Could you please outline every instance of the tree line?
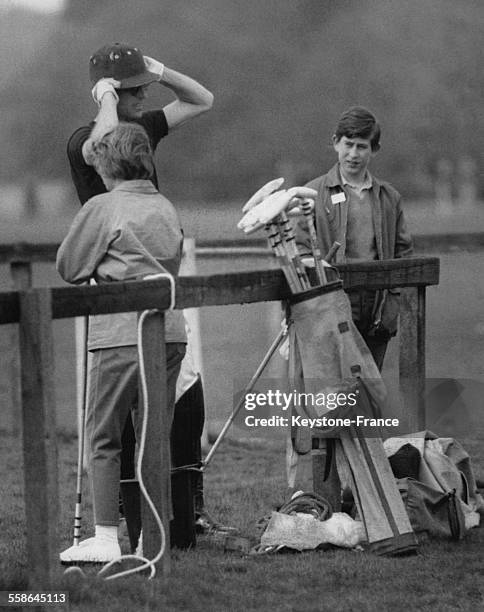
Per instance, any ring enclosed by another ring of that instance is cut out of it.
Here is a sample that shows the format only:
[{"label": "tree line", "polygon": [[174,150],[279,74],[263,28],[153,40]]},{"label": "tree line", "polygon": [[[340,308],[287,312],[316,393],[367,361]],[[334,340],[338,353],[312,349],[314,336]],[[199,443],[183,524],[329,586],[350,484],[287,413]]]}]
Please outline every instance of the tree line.
[{"label": "tree line", "polygon": [[[484,84],[481,57],[484,5],[478,0],[262,0],[188,0],[162,3],[152,0],[129,4],[110,1],[69,2],[61,18],[43,18],[42,31],[37,23],[19,21],[10,36],[19,53],[19,64],[13,71],[3,64],[0,135],[4,144],[0,152],[0,179],[9,180],[27,173],[46,178],[68,177],[65,146],[69,133],[95,116],[88,77],[89,54],[104,43],[120,40],[137,44],[146,53],[201,81],[215,93],[214,110],[166,138],[156,157],[163,188],[171,198],[232,200],[247,195],[262,183],[282,172],[292,181],[306,180],[325,171],[335,161],[330,138],[340,113],[351,104],[363,104],[375,112],[382,125],[382,150],[374,161],[375,173],[392,181],[403,192],[413,197],[430,195],[443,167],[447,167],[451,184],[479,168],[484,127],[479,96]],[[169,102],[170,94],[153,86],[148,101],[152,105]]]}]

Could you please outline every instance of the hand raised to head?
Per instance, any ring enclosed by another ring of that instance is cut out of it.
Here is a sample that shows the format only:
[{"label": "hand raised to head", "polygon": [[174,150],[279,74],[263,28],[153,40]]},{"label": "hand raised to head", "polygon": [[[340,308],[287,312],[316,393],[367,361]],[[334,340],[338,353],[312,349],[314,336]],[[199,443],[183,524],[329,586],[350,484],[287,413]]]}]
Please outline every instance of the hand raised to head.
[{"label": "hand raised to head", "polygon": [[121,83],[113,78],[108,77],[99,79],[94,86],[91,92],[92,97],[95,103],[100,107],[103,96],[107,93],[111,93],[116,101],[117,102],[120,100],[115,89],[120,87]]}]

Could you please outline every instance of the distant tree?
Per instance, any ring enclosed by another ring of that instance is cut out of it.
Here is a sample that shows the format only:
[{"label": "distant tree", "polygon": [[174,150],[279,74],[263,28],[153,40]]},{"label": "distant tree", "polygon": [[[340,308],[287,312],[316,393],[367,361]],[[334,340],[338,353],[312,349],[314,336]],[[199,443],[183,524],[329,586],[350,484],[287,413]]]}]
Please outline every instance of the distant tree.
[{"label": "distant tree", "polygon": [[102,6],[103,3],[98,0],[83,0],[80,2],[77,0],[64,0],[64,18],[66,22],[72,22],[77,23],[85,21],[92,21],[94,16]]},{"label": "distant tree", "polygon": [[[481,142],[484,136],[484,118],[480,109],[484,78],[480,59],[484,24],[484,5],[479,0],[411,0],[407,2],[364,0],[194,0],[162,3],[152,0],[129,4],[110,0],[100,1],[69,2],[62,21],[53,21],[39,34],[34,23],[22,25],[22,37],[14,40],[7,24],[0,23],[0,28],[12,45],[24,44],[20,62],[0,86],[2,119],[0,136],[7,145],[0,150],[0,177],[10,179],[28,169],[38,176],[68,176],[64,145],[72,130],[92,118],[96,109],[90,97],[88,57],[100,45],[117,40],[137,43],[143,51],[200,80],[215,93],[214,110],[164,140],[156,158],[164,188],[172,198],[242,198],[275,174],[282,163],[305,169],[304,173],[317,175],[334,161],[330,138],[340,112],[350,104],[363,104],[375,111],[383,126],[383,151],[375,160],[375,170],[394,182],[407,195],[427,194],[429,177],[441,157],[448,157],[456,167],[463,156],[482,166]],[[168,92],[150,92],[148,102],[170,101]]]}]

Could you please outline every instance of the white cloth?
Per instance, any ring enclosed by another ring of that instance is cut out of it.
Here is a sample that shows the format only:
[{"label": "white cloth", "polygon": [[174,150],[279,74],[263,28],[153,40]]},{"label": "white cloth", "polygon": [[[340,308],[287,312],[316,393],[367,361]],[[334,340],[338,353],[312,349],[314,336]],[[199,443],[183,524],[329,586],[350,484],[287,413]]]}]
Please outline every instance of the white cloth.
[{"label": "white cloth", "polygon": [[176,401],[178,401],[183,394],[195,383],[199,375],[199,370],[196,366],[193,353],[193,343],[191,340],[191,331],[187,323],[185,323],[185,327],[187,336],[187,343],[185,356],[182,362],[180,371],[176,385]]},{"label": "white cloth", "polygon": [[362,523],[353,519],[345,513],[334,513],[327,521],[320,521],[311,515],[303,513],[296,513],[290,515],[273,511],[266,529],[261,538],[261,546],[277,546],[282,545],[299,551],[317,548],[321,544],[326,543],[341,547],[353,548],[366,539],[365,529]]}]

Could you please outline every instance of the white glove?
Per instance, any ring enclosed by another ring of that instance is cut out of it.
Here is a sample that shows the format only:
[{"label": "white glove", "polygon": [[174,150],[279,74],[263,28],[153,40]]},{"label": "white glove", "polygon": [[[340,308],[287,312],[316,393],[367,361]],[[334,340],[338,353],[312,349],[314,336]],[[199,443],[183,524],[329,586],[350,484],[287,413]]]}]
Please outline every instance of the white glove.
[{"label": "white glove", "polygon": [[101,78],[94,86],[91,92],[93,99],[98,106],[101,106],[101,101],[103,97],[107,92],[112,93],[116,101],[116,102],[120,101],[115,88],[119,88],[121,84],[120,82],[112,78]]},{"label": "white glove", "polygon": [[148,56],[143,56],[144,62],[147,70],[158,75],[161,80],[164,70],[164,64]]},{"label": "white glove", "polygon": [[[270,222],[282,212],[292,207],[293,201],[296,206],[301,199],[312,198],[317,196],[317,191],[306,187],[293,187],[286,191],[285,190],[275,191],[266,197],[258,204],[249,209],[236,226],[247,234],[254,232]],[[261,192],[257,192],[249,202]],[[244,209],[247,210],[247,203]]]},{"label": "white glove", "polygon": [[242,212],[246,213],[255,206],[260,203],[272,193],[280,188],[284,181],[284,178],[280,177],[282,178],[275,179],[267,183],[254,194],[247,202],[242,208]]}]

